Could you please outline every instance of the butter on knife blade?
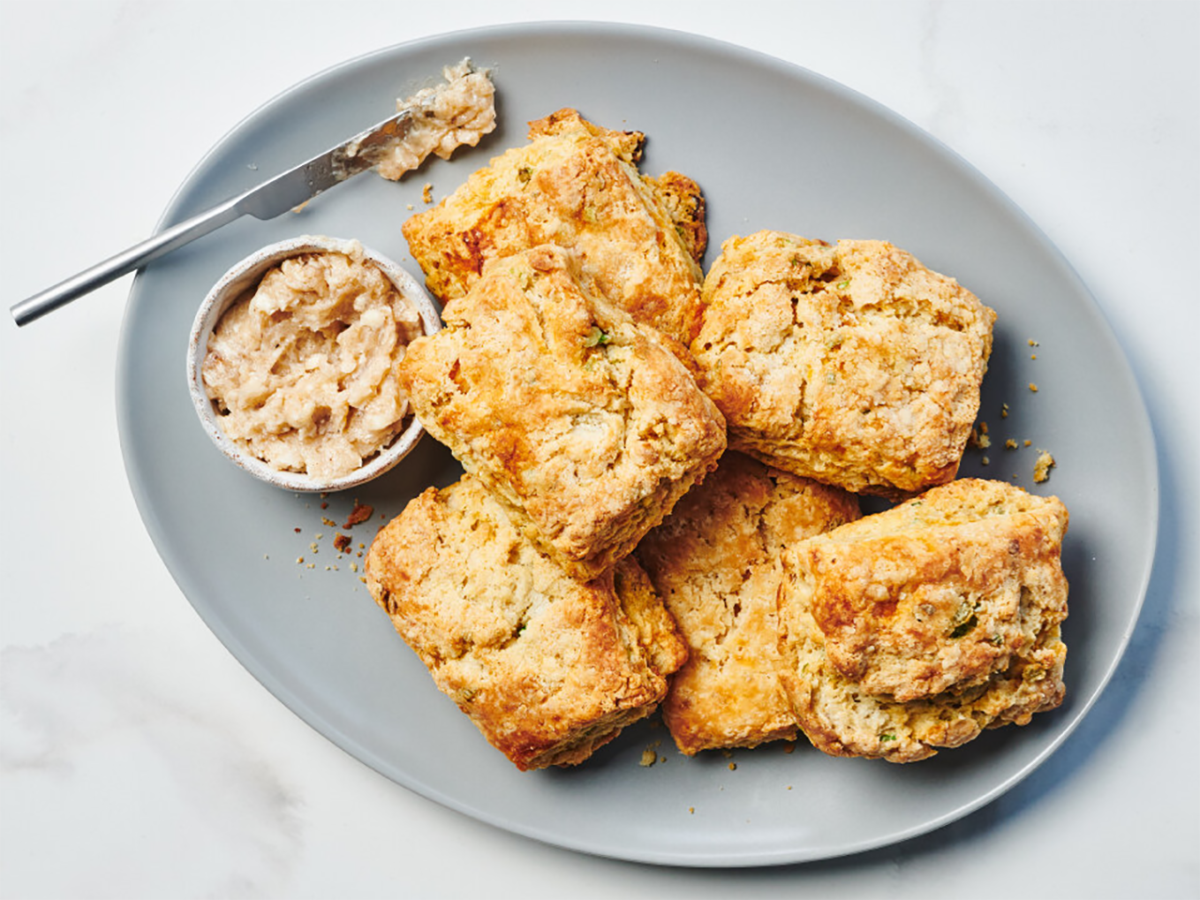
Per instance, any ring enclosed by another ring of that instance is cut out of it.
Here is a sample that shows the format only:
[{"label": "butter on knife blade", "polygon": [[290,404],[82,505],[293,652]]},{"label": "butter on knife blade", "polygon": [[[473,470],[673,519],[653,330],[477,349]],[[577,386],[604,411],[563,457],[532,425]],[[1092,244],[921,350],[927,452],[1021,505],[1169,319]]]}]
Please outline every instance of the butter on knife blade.
[{"label": "butter on knife blade", "polygon": [[487,70],[475,70],[467,59],[444,70],[446,83],[422,90],[398,105],[398,113],[304,163],[175,226],[12,307],[11,313],[20,327],[246,214],[266,220],[298,207],[324,191],[367,169],[377,167],[382,176],[394,180],[419,165],[432,152],[445,159],[460,145],[474,145],[495,127],[494,89]]},{"label": "butter on knife blade", "polygon": [[487,69],[475,70],[468,58],[443,70],[446,83],[419,91],[411,97],[398,103],[398,109],[414,108],[407,136],[403,139],[378,144],[368,151],[378,174],[390,180],[397,180],[405,173],[418,167],[430,153],[447,160],[453,151],[463,145],[475,146],[483,136],[495,129],[494,87]]}]

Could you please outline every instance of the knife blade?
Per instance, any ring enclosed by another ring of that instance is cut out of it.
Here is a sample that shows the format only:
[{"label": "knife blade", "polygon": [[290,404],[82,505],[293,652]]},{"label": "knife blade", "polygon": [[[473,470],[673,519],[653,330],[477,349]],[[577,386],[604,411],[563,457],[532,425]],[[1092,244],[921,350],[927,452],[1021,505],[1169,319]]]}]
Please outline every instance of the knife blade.
[{"label": "knife blade", "polygon": [[253,188],[231,198],[13,306],[11,312],[18,326],[22,326],[244,215],[266,220],[298,207],[330,188],[376,165],[389,149],[404,139],[411,127],[415,116],[426,104],[420,103],[407,106],[372,127]]}]

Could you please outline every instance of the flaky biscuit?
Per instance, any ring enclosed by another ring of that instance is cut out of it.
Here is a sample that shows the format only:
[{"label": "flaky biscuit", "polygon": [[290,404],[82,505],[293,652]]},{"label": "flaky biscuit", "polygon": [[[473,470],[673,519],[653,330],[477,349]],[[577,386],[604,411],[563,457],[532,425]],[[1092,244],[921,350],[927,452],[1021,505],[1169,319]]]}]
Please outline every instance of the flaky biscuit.
[{"label": "flaky biscuit", "polygon": [[709,748],[752,747],[771,740],[795,738],[797,725],[779,677],[777,598],[782,574],[780,556],[783,547],[858,518],[858,499],[846,492],[776,470],[735,452],[727,452],[714,472],[682,499],[670,516],[642,540],[636,554],[689,646],[689,661],[671,678],[671,687],[661,710],[679,750],[688,756]]},{"label": "flaky biscuit", "polygon": [[914,500],[797,544],[784,553],[785,576],[780,594],[782,677],[798,722],[815,745],[830,753],[912,761],[974,738],[982,728],[1013,722],[1025,724],[1034,712],[1058,706],[1063,696],[1062,666],[1066,651],[1058,629],[1067,612],[1067,583],[1061,568],[1061,542],[1067,526],[1067,510],[1056,498],[1040,498],[1001,482],[965,479],[932,489]]},{"label": "flaky biscuit", "polygon": [[446,309],[442,331],[412,342],[397,372],[421,423],[496,494],[527,534],[584,578],[599,572],[629,553],[645,533],[662,519],[684,493],[714,467],[725,446],[724,423],[719,412],[655,332],[587,291],[579,281],[575,256],[559,247],[544,246],[491,262],[467,295]]},{"label": "flaky biscuit", "polygon": [[524,538],[479,480],[467,476],[444,490],[430,488],[409,503],[403,513],[384,527],[372,544],[365,564],[368,589],[402,636],[427,666],[438,688],[451,697],[490,742],[522,770],[580,763],[629,724],[651,713],[667,691],[665,677],[683,662],[687,651],[644,572],[630,559],[589,582],[577,581]]},{"label": "flaky biscuit", "polygon": [[782,469],[854,491],[900,497],[953,479],[979,405],[979,389],[991,349],[994,312],[952,279],[926,269],[910,254],[881,241],[839,241],[836,246],[779,232],[766,231],[726,241],[703,286],[705,309],[701,332],[692,345],[704,388],[726,416],[731,446]]},{"label": "flaky biscuit", "polygon": [[586,274],[597,290],[640,322],[653,326],[686,346],[696,334],[700,319],[700,261],[707,245],[704,198],[693,180],[671,171],[656,179],[641,175],[637,169],[644,137],[641,133],[610,131],[587,122],[575,110],[565,109],[530,124],[530,143],[497,157],[436,206],[410,218],[402,227],[412,254],[425,273],[427,286],[445,305],[465,295],[489,261],[549,242],[577,250],[586,263]]}]

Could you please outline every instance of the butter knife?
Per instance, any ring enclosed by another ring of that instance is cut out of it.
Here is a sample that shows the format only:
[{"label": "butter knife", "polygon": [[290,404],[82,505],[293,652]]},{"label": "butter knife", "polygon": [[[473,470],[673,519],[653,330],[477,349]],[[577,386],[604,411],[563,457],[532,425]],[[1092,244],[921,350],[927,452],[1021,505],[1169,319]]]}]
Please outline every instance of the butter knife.
[{"label": "butter knife", "polygon": [[387,151],[407,135],[416,112],[424,107],[419,104],[407,107],[350,139],[255,187],[162,232],[72,277],[13,306],[11,312],[18,326],[22,326],[246,214],[262,220],[270,219],[299,206],[326,190],[357,174],[373,167]]}]

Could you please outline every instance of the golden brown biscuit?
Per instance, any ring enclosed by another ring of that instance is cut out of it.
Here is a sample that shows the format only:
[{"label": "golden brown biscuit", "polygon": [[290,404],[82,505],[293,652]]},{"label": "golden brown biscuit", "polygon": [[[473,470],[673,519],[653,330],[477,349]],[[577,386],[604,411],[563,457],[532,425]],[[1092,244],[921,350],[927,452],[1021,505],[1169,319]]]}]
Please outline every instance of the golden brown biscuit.
[{"label": "golden brown biscuit", "polygon": [[994,313],[952,279],[928,270],[909,254],[880,241],[841,241],[835,246],[779,232],[765,231],[726,241],[704,284],[705,313],[701,332],[691,349],[703,372],[702,385],[727,418],[731,446],[785,470],[854,491],[899,497],[954,478],[979,404],[979,388],[990,354]]},{"label": "golden brown biscuit", "polygon": [[596,290],[641,322],[656,328],[686,346],[695,335],[700,323],[700,261],[707,245],[704,199],[694,181],[670,171],[656,180],[637,173],[644,134],[610,131],[587,122],[575,110],[565,109],[530,124],[530,144],[499,156],[438,205],[410,218],[403,227],[412,255],[425,272],[428,288],[445,304],[465,295],[489,261],[549,242],[578,250]]},{"label": "golden brown biscuit", "polygon": [[630,559],[587,583],[572,578],[523,537],[478,480],[467,476],[447,489],[428,488],[378,534],[368,553],[365,576],[372,595],[429,669],[439,689],[452,698],[490,742],[522,770],[579,763],[617,735],[623,727],[651,713],[667,691],[665,677],[684,661],[687,650],[641,569]]},{"label": "golden brown biscuit", "polygon": [[582,288],[573,255],[556,246],[545,246],[491,262],[469,293],[446,309],[444,330],[413,342],[397,372],[423,425],[506,504],[519,527],[582,577],[591,577],[629,553],[645,533],[662,519],[685,492],[715,466],[725,446],[724,424],[719,412],[655,332]]},{"label": "golden brown biscuit", "polygon": [[636,553],[689,645],[689,661],[671,678],[671,687],[661,710],[679,750],[689,756],[708,748],[751,747],[771,740],[795,738],[797,725],[779,677],[777,597],[782,575],[780,553],[785,546],[856,519],[860,515],[856,496],[776,470],[735,452],[727,452],[711,475],[682,499],[671,515],[643,539]]},{"label": "golden brown biscuit", "polygon": [[1028,722],[1032,713],[1057,706],[1063,697],[1062,666],[1066,651],[1058,627],[1067,614],[1067,583],[1061,568],[1061,544],[1069,518],[1058,498],[1040,498],[1001,482],[966,479],[933,489],[904,504],[799,543],[784,554],[785,575],[780,600],[784,684],[801,728],[820,749],[839,755],[879,756],[895,761],[911,761],[974,738],[984,726]]}]

